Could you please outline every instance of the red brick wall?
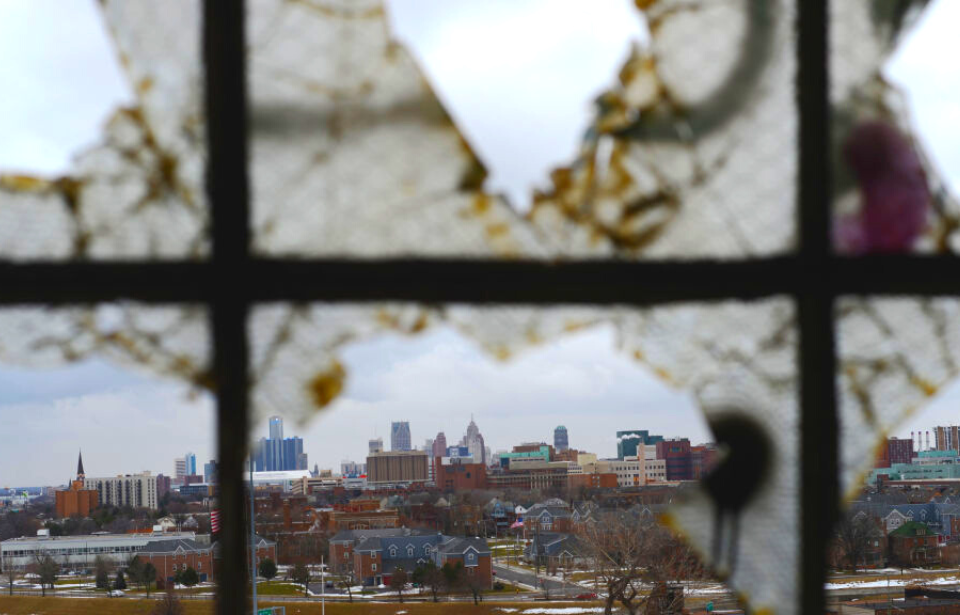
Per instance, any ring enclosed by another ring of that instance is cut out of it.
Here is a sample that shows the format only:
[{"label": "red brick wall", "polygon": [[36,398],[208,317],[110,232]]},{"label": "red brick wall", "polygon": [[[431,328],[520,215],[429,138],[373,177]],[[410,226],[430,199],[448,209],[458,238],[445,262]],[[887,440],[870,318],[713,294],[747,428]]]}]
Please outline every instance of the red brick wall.
[{"label": "red brick wall", "polygon": [[163,588],[167,580],[173,578],[178,570],[182,571],[189,567],[197,571],[199,575],[207,575],[207,581],[213,570],[212,548],[201,552],[189,552],[181,554],[159,554],[139,553],[140,561],[148,561],[153,564],[157,571],[157,586]]},{"label": "red brick wall", "polygon": [[[354,552],[354,569],[358,583],[367,578],[383,574],[382,558],[380,552]],[[376,564],[376,571],[372,568]]]},{"label": "red brick wall", "polygon": [[437,464],[436,469],[435,482],[439,489],[446,491],[459,491],[481,489],[486,489],[488,484],[485,464],[458,464],[454,463],[449,465]]}]

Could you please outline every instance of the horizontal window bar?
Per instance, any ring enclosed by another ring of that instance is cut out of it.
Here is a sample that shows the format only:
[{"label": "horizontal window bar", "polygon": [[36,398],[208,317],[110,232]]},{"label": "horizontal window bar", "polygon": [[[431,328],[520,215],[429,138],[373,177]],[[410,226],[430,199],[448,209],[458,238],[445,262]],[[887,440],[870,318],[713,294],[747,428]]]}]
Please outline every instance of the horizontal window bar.
[{"label": "horizontal window bar", "polygon": [[365,302],[393,300],[435,303],[596,304],[624,304],[645,305],[689,301],[760,298],[780,294],[803,294],[807,284],[831,295],[960,295],[960,259],[950,256],[889,256],[862,258],[831,258],[820,276],[804,275],[804,260],[796,256],[738,261],[582,261],[570,262],[446,260],[250,260],[245,266],[217,265],[208,262],[138,263],[0,264],[0,304],[81,304],[127,299],[151,303],[208,302],[216,298],[224,275],[241,280],[240,298],[252,302],[293,301]]}]

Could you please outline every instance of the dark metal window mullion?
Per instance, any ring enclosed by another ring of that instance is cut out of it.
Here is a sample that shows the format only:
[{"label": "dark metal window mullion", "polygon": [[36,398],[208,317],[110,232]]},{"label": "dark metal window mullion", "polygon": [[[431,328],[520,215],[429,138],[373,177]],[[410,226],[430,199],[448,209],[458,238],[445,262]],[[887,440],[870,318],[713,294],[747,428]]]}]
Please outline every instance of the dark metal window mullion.
[{"label": "dark metal window mullion", "polygon": [[831,184],[828,23],[828,0],[798,0],[797,81],[799,124],[799,184],[798,205],[801,271],[795,296],[798,310],[799,336],[801,506],[800,510],[800,613],[825,613],[826,551],[838,510],[838,465],[839,429],[836,398],[836,367],[833,307],[837,292],[844,289],[823,282],[833,274],[836,260],[833,255],[830,230],[832,213]]},{"label": "dark metal window mullion", "polygon": [[206,0],[204,4],[203,27],[208,144],[207,187],[211,209],[212,269],[208,281],[213,287],[209,309],[213,342],[213,361],[216,390],[218,458],[219,468],[220,546],[217,611],[220,615],[233,615],[248,612],[247,533],[244,521],[244,465],[247,449],[249,419],[248,384],[248,343],[246,329],[249,296],[245,289],[248,279],[250,235],[249,228],[249,185],[247,169],[247,114],[245,44],[245,1]]}]

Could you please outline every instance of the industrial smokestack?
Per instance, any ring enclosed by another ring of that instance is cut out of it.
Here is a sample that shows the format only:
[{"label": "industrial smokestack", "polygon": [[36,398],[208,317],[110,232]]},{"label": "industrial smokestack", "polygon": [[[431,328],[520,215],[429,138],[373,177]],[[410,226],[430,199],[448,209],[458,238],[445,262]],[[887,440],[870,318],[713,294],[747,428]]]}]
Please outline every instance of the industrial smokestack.
[{"label": "industrial smokestack", "polygon": [[911,431],[911,443],[915,450],[919,450],[919,448],[917,445],[916,439],[915,432]]}]

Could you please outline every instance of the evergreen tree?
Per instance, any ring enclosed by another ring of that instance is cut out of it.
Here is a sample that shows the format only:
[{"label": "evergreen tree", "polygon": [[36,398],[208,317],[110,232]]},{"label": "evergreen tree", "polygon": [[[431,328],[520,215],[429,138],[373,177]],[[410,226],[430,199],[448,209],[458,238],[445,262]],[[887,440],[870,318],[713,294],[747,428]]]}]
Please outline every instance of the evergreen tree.
[{"label": "evergreen tree", "polygon": [[114,589],[119,590],[125,590],[127,587],[126,579],[122,570],[118,570],[114,583]]}]

